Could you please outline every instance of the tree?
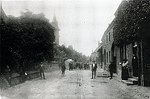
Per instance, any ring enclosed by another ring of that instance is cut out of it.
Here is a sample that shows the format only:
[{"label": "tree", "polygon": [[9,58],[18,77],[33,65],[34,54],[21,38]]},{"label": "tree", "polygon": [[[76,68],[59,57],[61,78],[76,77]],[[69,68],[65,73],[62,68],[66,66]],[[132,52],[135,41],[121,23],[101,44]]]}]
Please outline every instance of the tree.
[{"label": "tree", "polygon": [[150,21],[150,1],[146,0],[131,0],[127,1],[124,1],[124,3],[121,8],[122,9],[119,9],[118,13],[115,19],[114,32],[114,41],[116,45],[118,45],[124,43],[130,43],[134,41],[137,41],[141,39],[149,38],[150,36],[149,31],[150,33],[150,27],[149,29]]},{"label": "tree", "polygon": [[88,58],[84,55],[81,54],[83,53],[80,53],[75,50],[74,50],[72,46],[65,47],[64,45],[58,47],[59,50],[56,51],[60,51],[59,52],[62,58],[74,59],[72,60],[76,61],[81,62],[86,62]]},{"label": "tree", "polygon": [[36,64],[44,60],[50,61],[53,57],[53,43],[55,38],[54,35],[54,29],[52,26],[45,17],[44,14],[33,14],[32,12],[28,11],[23,13],[21,13],[23,14],[19,17],[8,16],[8,19],[5,24],[5,28],[3,28],[4,34],[3,32],[2,40],[3,38],[2,47],[3,52],[2,58],[4,62],[3,61],[3,66],[10,65],[14,70],[18,71],[20,71],[16,68],[18,63],[19,64],[18,66],[20,66],[25,65],[25,69],[27,70],[31,70],[34,66]]}]

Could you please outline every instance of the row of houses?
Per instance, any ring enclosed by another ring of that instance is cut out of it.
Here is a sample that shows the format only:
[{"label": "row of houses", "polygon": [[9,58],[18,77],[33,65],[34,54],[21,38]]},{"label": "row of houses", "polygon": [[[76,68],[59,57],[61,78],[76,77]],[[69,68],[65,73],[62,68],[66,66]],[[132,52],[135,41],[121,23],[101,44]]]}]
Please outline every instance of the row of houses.
[{"label": "row of houses", "polygon": [[[114,26],[116,18],[116,16],[109,25],[105,32],[104,33],[102,37],[101,42],[98,47],[94,52],[95,53],[97,53],[97,56],[99,60],[99,64],[106,70],[108,70],[108,67],[111,62],[111,61],[115,61],[114,71],[120,78],[121,79],[122,66],[120,65],[120,61],[121,63],[123,59],[127,59],[129,63],[128,67],[129,75],[130,78],[138,78],[138,85],[146,86],[150,86],[150,54],[149,39],[145,40],[141,40],[135,41],[131,43],[125,44],[124,43],[118,46],[114,44],[114,39],[113,35],[114,33]],[[118,10],[122,9],[120,7],[123,5],[124,1],[122,1],[122,2],[118,8],[115,14],[115,17],[118,13]]]}]

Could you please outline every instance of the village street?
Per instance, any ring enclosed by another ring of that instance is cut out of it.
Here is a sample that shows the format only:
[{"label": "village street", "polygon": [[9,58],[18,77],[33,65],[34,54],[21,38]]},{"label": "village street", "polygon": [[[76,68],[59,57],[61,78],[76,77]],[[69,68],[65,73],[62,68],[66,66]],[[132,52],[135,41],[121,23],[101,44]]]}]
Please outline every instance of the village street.
[{"label": "village street", "polygon": [[102,70],[98,70],[98,77],[95,79],[91,79],[91,71],[89,70],[79,70],[69,71],[67,70],[65,76],[61,76],[61,72],[59,71],[55,71],[50,73],[46,73],[46,80],[36,79],[30,81],[26,81],[25,83],[17,85],[13,87],[9,88],[5,90],[1,90],[1,95],[0,99],[149,99],[149,95],[148,94],[140,93],[136,87],[132,86],[128,86],[125,84],[116,80],[116,78],[110,80],[109,78],[102,75],[103,73],[103,71]]}]

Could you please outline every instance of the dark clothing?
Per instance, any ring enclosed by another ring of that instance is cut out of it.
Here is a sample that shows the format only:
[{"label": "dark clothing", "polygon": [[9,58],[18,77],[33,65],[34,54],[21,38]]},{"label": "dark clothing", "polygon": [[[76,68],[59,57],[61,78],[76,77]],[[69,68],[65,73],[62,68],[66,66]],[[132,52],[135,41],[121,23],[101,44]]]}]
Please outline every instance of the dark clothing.
[{"label": "dark clothing", "polygon": [[122,80],[128,80],[129,74],[128,75],[128,70],[127,66],[123,67],[122,68]]},{"label": "dark clothing", "polygon": [[[97,64],[92,64],[92,71],[96,71],[97,69]],[[94,65],[95,65],[95,66],[94,67]]]},{"label": "dark clothing", "polygon": [[95,78],[96,78],[96,71],[92,71],[92,79]]},{"label": "dark clothing", "polygon": [[137,57],[135,55],[132,59],[132,63],[133,71],[133,76],[139,77],[138,76],[138,71],[139,73],[138,68],[138,64]]},{"label": "dark clothing", "polygon": [[69,63],[69,70],[73,70],[73,64],[71,63]]},{"label": "dark clothing", "polygon": [[20,81],[23,82],[26,80],[25,77],[26,79],[25,75],[25,71],[24,67],[21,67],[20,70],[20,77],[21,75]]},{"label": "dark clothing", "polygon": [[[95,78],[96,78],[96,76],[97,64],[92,64],[92,79]],[[94,65],[95,65],[95,66],[94,67]]]},{"label": "dark clothing", "polygon": [[62,76],[63,75],[65,74],[66,66],[65,68],[65,64],[64,61],[61,65]]},{"label": "dark clothing", "polygon": [[40,66],[40,72],[41,80],[42,78],[45,79],[44,68],[43,66]]},{"label": "dark clothing", "polygon": [[6,73],[6,78],[10,86],[11,86],[11,69],[8,67],[7,66]]},{"label": "dark clothing", "polygon": [[65,72],[66,67],[64,66],[63,65],[61,71],[62,69],[62,74],[66,73]]},{"label": "dark clothing", "polygon": [[114,70],[114,64],[112,62],[109,66],[110,78],[114,77],[113,76]]}]

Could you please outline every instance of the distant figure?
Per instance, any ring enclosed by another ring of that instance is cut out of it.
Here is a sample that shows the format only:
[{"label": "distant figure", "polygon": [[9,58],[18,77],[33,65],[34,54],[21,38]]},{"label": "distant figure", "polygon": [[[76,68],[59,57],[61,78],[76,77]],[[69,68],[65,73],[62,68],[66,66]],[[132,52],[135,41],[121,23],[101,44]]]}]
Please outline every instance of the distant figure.
[{"label": "distant figure", "polygon": [[44,68],[43,64],[41,62],[40,69],[40,73],[41,79],[45,79]]},{"label": "distant figure", "polygon": [[79,68],[81,71],[82,67],[82,64],[80,62],[79,64]]},{"label": "distant figure", "polygon": [[85,62],[84,67],[85,71],[87,68],[87,64]]},{"label": "distant figure", "polygon": [[7,74],[7,79],[9,83],[10,87],[11,85],[11,70],[9,65],[7,65],[6,68],[6,74],[7,72],[6,76]]},{"label": "distant figure", "polygon": [[73,63],[70,62],[69,65],[69,71],[72,70],[73,70]]},{"label": "distant figure", "polygon": [[124,59],[122,65],[122,80],[128,80],[129,75],[128,70],[128,60]]},{"label": "distant figure", "polygon": [[113,78],[114,68],[114,62],[111,62],[109,66],[110,78],[111,80]]},{"label": "distant figure", "polygon": [[66,67],[65,66],[65,59],[63,59],[61,63],[61,66],[62,76],[66,75],[65,74]]},{"label": "distant figure", "polygon": [[87,63],[87,69],[90,69],[90,65],[91,64]]},{"label": "distant figure", "polygon": [[95,61],[93,61],[92,68],[92,78],[91,79],[95,78],[94,79],[97,77],[96,76],[97,65]]},{"label": "distant figure", "polygon": [[20,67],[20,76],[21,76],[20,80],[21,82],[25,82],[26,79],[25,74],[25,70],[22,64]]}]

